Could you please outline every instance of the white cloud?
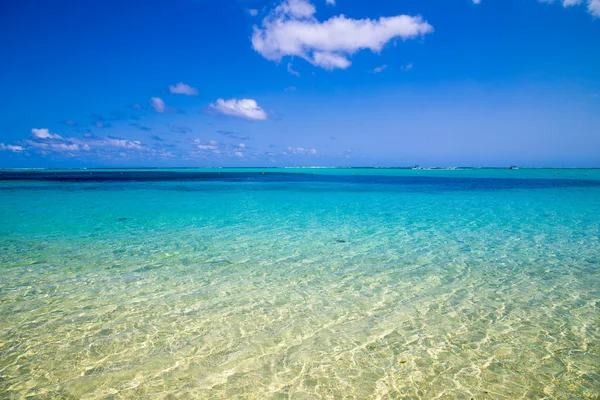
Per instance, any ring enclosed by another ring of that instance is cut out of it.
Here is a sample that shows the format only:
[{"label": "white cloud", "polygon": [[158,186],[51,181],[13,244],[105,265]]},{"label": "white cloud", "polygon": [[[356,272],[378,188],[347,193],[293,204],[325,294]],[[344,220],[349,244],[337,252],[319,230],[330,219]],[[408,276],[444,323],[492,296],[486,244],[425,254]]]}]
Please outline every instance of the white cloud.
[{"label": "white cloud", "polygon": [[287,64],[287,72],[298,77],[300,77],[300,73],[294,70],[293,71],[292,64],[291,62]]},{"label": "white cloud", "polygon": [[247,11],[250,16],[257,16],[258,14],[258,10],[256,9],[248,9]]},{"label": "white cloud", "polygon": [[[600,17],[600,0],[587,0],[587,9],[589,13],[595,17]],[[585,0],[561,0],[561,4],[566,8],[568,7],[582,4]],[[555,0],[538,0],[539,2],[544,3],[554,3]]]},{"label": "white cloud", "polygon": [[[77,144],[69,144],[61,143],[59,144],[52,144],[51,143],[50,148],[57,151],[79,151],[81,147]],[[87,146],[88,151],[89,150],[89,146]]]},{"label": "white cloud", "polygon": [[412,70],[413,66],[412,62],[411,64],[408,64],[404,66],[402,66],[402,70],[404,71],[408,71]]},{"label": "white cloud", "polygon": [[474,4],[480,4],[481,2],[481,0],[472,0]]},{"label": "white cloud", "polygon": [[303,155],[314,155],[318,154],[317,150],[315,148],[307,149],[299,147],[296,148],[292,147],[288,147],[286,152],[282,153],[284,154]]},{"label": "white cloud", "polygon": [[193,142],[199,150],[210,150],[218,154],[219,150],[218,142],[214,140],[209,141],[208,144],[204,144],[200,139],[194,139]]},{"label": "white cloud", "polygon": [[150,101],[150,103],[152,107],[155,111],[159,113],[163,113],[165,111],[166,107],[166,106],[163,100],[157,97],[152,97]]},{"label": "white cloud", "polygon": [[588,3],[588,12],[594,16],[596,17],[600,17],[600,0],[589,0]]},{"label": "white cloud", "polygon": [[326,0],[326,4],[328,5],[335,6],[336,4],[335,0]]},{"label": "white cloud", "polygon": [[196,146],[198,147],[197,148],[201,150],[217,150],[218,148],[218,146],[210,145],[204,145],[200,144]]},{"label": "white cloud", "polygon": [[5,145],[4,143],[0,143],[0,150],[5,151],[3,150],[14,152],[20,152],[24,150],[25,149],[21,146],[15,145]]},{"label": "white cloud", "polygon": [[267,114],[257,103],[255,99],[242,99],[238,100],[234,98],[229,100],[218,99],[215,104],[211,104],[210,107],[215,110],[224,114],[250,120],[263,120],[267,119]]},{"label": "white cloud", "polygon": [[139,141],[131,141],[123,139],[105,138],[97,140],[91,141],[90,144],[103,147],[107,146],[108,147],[113,147],[120,148],[141,150],[143,148],[143,144]]},{"label": "white cloud", "polygon": [[236,145],[224,143],[214,140],[210,140],[207,142],[203,141],[200,139],[196,139],[192,141],[192,142],[197,149],[201,151],[196,153],[204,157],[211,152],[215,155],[221,157],[221,156],[238,157],[246,157],[246,152],[248,149],[247,145],[243,143]]},{"label": "white cloud", "polygon": [[313,59],[312,63],[325,69],[332,70],[336,68],[344,69],[348,68],[352,63],[344,56],[329,52],[313,52]]},{"label": "white cloud", "polygon": [[180,82],[175,85],[169,85],[169,89],[171,93],[175,94],[179,94],[190,95],[190,96],[199,94],[197,89],[190,86],[181,82]]},{"label": "white cloud", "polygon": [[62,137],[59,135],[50,133],[46,128],[32,130],[32,140],[23,140],[24,146],[5,146],[7,150],[16,151],[20,151],[29,149],[38,150],[44,154],[51,152],[67,152],[92,151],[90,150],[98,151],[103,148],[110,149],[122,149],[139,151],[144,150],[148,150],[142,142],[110,137],[98,137],[91,134],[84,134],[84,138],[66,137]]},{"label": "white cloud", "polygon": [[279,6],[274,9],[274,14],[284,15],[288,15],[294,18],[307,18],[312,16],[316,12],[316,8],[307,0],[288,0],[282,2]]},{"label": "white cloud", "polygon": [[418,37],[433,32],[433,28],[419,16],[401,15],[376,19],[353,19],[340,15],[322,22],[313,17],[317,9],[307,0],[286,0],[274,9],[262,22],[261,27],[255,26],[252,41],[252,47],[266,59],[279,62],[284,56],[297,56],[305,59],[312,64],[326,69],[347,68],[352,64],[348,58],[359,50],[368,49],[378,54],[389,41],[398,38],[405,40]]},{"label": "white cloud", "polygon": [[382,65],[378,67],[374,68],[375,69],[371,72],[374,73],[379,73],[383,71],[387,68],[387,65],[385,64],[383,65]]},{"label": "white cloud", "polygon": [[39,129],[33,128],[31,131],[32,135],[37,138],[42,139],[59,139],[63,138],[60,135],[56,134],[51,134],[47,128],[43,128]]}]

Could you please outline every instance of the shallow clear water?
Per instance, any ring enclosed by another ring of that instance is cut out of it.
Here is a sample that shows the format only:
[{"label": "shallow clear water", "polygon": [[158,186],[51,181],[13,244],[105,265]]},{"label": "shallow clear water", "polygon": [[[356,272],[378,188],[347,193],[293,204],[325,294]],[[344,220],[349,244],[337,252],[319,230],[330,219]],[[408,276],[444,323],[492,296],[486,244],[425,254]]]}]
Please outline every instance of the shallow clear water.
[{"label": "shallow clear water", "polygon": [[593,398],[600,397],[600,172],[596,170],[472,170],[460,171],[268,169],[254,170],[0,171],[0,202],[0,398],[296,398],[446,398],[450,399]]}]

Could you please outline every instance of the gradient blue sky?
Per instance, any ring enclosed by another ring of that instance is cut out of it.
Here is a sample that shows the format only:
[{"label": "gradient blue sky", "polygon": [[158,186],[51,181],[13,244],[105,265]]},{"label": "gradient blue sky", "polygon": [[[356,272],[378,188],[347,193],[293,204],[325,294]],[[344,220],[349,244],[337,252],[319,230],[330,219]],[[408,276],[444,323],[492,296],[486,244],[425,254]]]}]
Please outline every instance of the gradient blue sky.
[{"label": "gradient blue sky", "polygon": [[[600,166],[600,0],[584,0],[574,5],[533,0],[411,0],[332,1],[194,0],[151,1],[75,0],[3,0],[0,9],[0,167],[199,166],[290,166],[299,165],[382,166],[432,165],[439,166]],[[187,95],[169,89],[181,82]]]}]

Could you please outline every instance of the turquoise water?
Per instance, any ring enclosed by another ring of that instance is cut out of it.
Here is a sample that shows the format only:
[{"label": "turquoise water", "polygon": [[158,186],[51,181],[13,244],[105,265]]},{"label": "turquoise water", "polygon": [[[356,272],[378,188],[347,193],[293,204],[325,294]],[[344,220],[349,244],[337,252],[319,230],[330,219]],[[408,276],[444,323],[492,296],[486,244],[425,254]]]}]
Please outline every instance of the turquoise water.
[{"label": "turquoise water", "polygon": [[220,170],[162,170],[0,171],[0,354],[0,398],[73,398],[96,399],[141,398],[275,398],[312,399],[323,398],[572,399],[600,397],[600,170],[516,170],[272,169],[258,170],[224,169]]}]

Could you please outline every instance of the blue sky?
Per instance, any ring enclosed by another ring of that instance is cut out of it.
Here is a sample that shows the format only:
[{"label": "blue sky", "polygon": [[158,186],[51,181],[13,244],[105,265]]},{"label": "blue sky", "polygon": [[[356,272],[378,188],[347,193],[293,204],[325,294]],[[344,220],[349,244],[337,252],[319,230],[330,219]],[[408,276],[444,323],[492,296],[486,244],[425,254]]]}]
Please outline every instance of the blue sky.
[{"label": "blue sky", "polygon": [[0,5],[0,167],[201,166],[292,166],[299,165],[388,166],[428,165],[435,166],[600,166],[600,0],[501,0],[372,0],[368,2],[348,0],[185,0],[159,1],[5,0]]}]

